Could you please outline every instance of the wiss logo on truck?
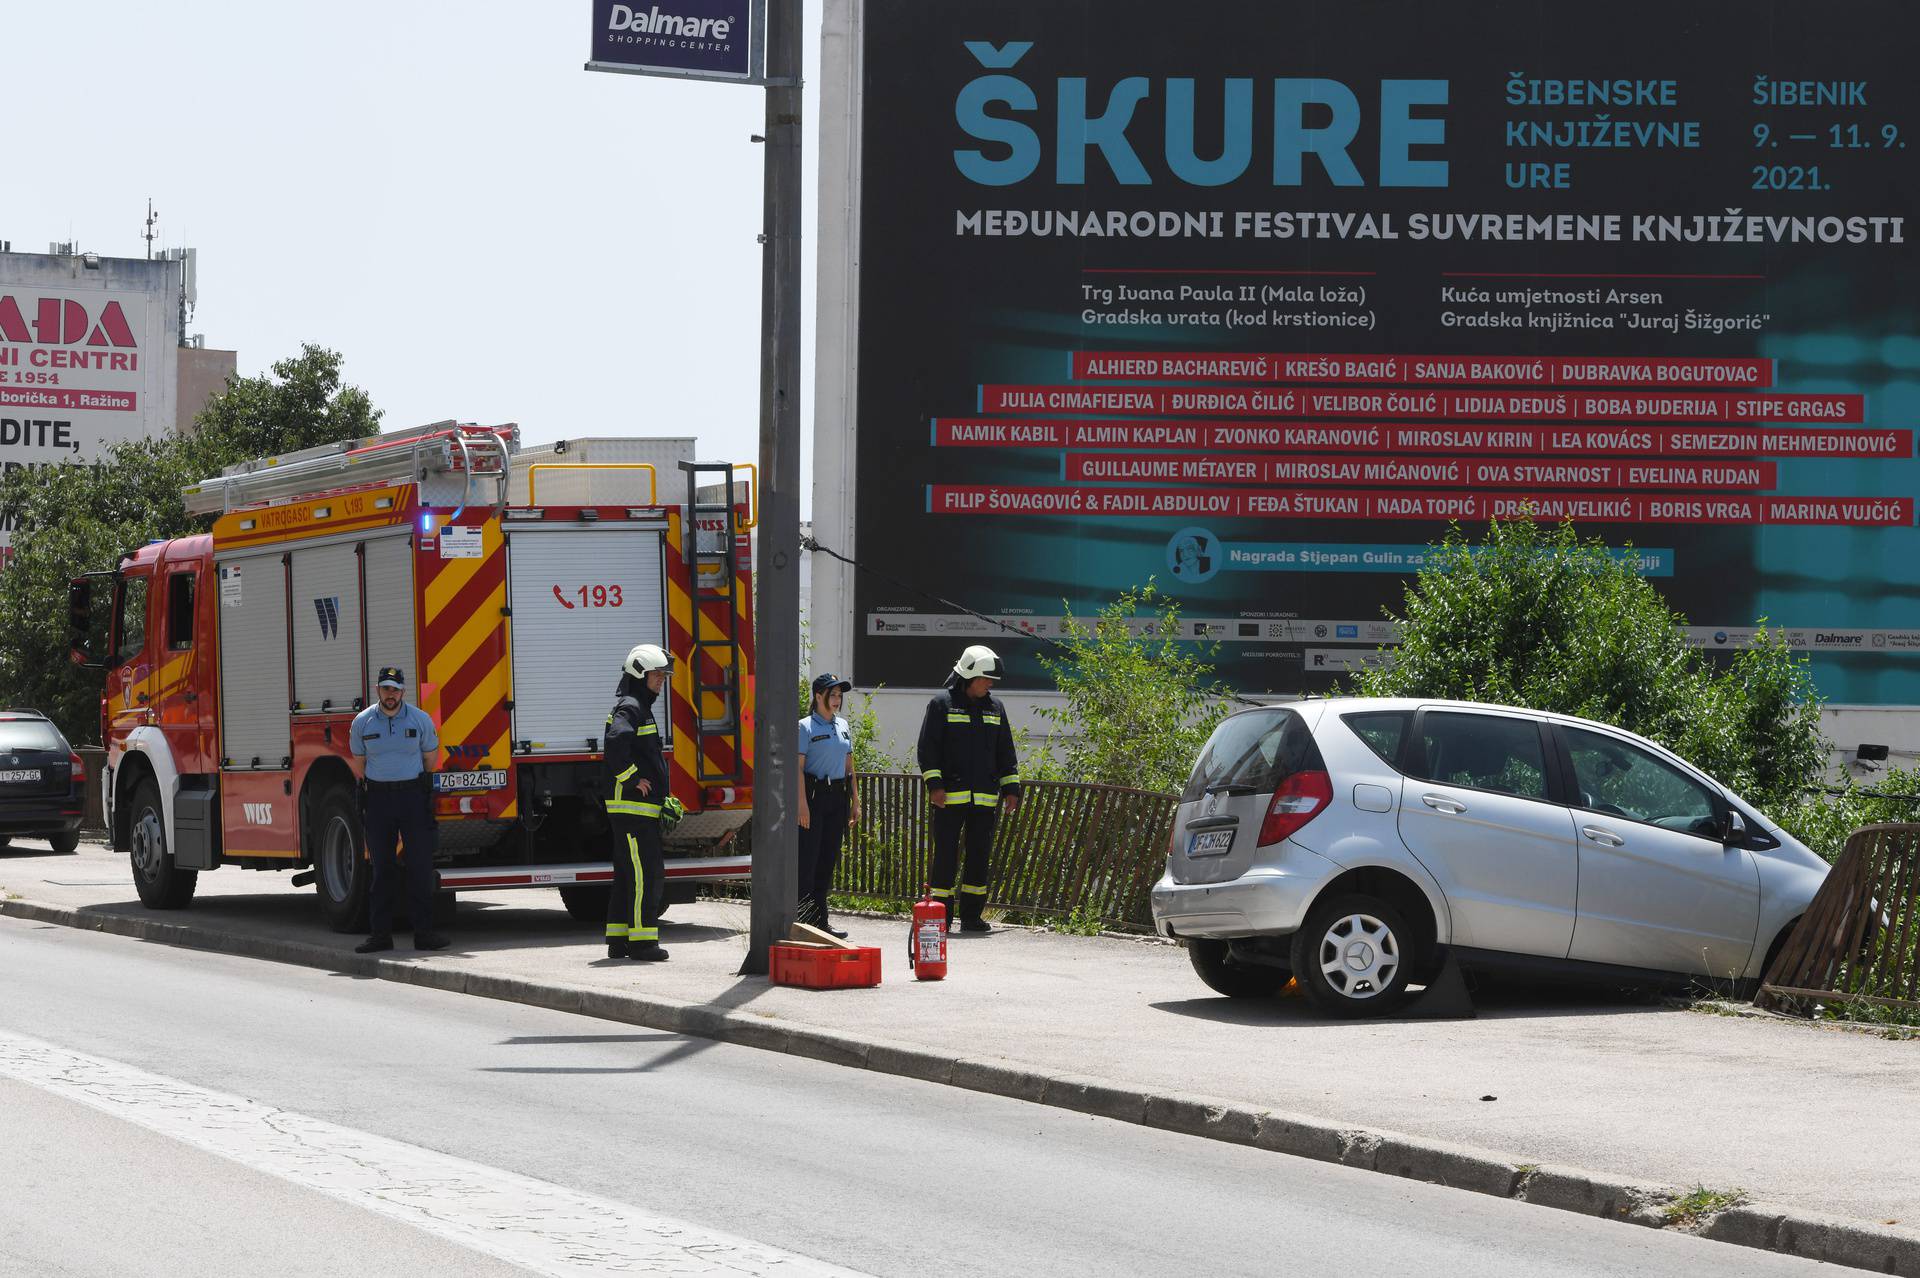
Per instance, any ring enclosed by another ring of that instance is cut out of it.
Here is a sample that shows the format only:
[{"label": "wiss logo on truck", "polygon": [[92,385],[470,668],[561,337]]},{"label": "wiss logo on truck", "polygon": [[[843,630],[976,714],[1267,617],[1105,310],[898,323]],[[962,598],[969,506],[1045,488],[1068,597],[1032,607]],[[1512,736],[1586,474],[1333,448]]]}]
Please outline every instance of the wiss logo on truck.
[{"label": "wiss logo on truck", "polygon": [[[211,533],[152,543],[71,585],[75,661],[106,672],[101,724],[108,757],[101,781],[111,843],[129,857],[140,899],[152,909],[187,906],[200,873],[224,866],[295,871],[294,884],[314,883],[325,918],[339,931],[364,930],[369,881],[348,725],[370,703],[377,670],[396,665],[444,744],[430,766],[442,892],[555,885],[575,918],[603,924],[610,880],[601,735],[624,653],[636,643],[659,643],[682,657],[656,710],[672,791],[690,813],[667,838],[669,900],[690,900],[694,883],[747,877],[751,864],[729,844],[751,812],[752,627],[748,505],[732,505],[732,467],[713,463],[688,471],[685,501],[663,501],[648,487],[612,505],[510,505],[518,430],[443,423],[250,463],[184,490],[188,512],[215,516]],[[97,592],[112,615],[93,625]],[[696,515],[717,529],[695,534]]]}]

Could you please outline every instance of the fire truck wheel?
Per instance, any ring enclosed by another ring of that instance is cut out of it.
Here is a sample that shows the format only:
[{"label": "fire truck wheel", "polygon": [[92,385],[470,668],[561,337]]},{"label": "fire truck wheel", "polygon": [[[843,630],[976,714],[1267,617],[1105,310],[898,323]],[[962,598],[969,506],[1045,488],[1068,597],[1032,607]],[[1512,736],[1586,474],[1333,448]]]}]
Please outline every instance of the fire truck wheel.
[{"label": "fire truck wheel", "polygon": [[575,921],[599,925],[606,922],[611,890],[609,886],[601,884],[576,884],[559,887],[561,899],[570,917]]},{"label": "fire truck wheel", "polygon": [[80,841],[78,833],[57,832],[49,836],[49,841],[52,849],[55,853],[63,855],[70,855],[76,852]]},{"label": "fire truck wheel", "polygon": [[129,828],[130,863],[137,892],[142,903],[151,909],[179,909],[188,905],[194,893],[198,871],[179,869],[168,849],[163,809],[158,788],[152,778],[145,778],[135,787],[130,805]]},{"label": "fire truck wheel", "polygon": [[315,884],[322,911],[331,930],[349,934],[366,931],[371,868],[363,853],[363,835],[359,810],[352,788],[336,785],[323,792],[315,806],[314,867],[316,871]]}]

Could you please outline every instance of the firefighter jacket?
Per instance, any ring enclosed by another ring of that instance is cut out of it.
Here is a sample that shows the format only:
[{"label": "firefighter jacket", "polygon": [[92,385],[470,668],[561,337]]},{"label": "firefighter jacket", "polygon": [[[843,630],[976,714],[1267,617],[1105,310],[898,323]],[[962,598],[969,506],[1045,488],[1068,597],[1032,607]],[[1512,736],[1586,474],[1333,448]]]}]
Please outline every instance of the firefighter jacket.
[{"label": "firefighter jacket", "polygon": [[[610,778],[610,792],[606,804],[607,814],[658,818],[669,791],[669,777],[652,708],[658,696],[646,687],[645,681],[623,677],[614,706],[606,722],[604,740],[606,768]],[[649,793],[641,795],[638,784],[642,779],[651,783]]]},{"label": "firefighter jacket", "polygon": [[1021,786],[1013,740],[1004,705],[990,693],[977,701],[970,699],[957,675],[929,703],[917,745],[919,763],[927,791],[945,790],[949,807],[968,804],[994,806],[1002,794],[1019,794]]}]

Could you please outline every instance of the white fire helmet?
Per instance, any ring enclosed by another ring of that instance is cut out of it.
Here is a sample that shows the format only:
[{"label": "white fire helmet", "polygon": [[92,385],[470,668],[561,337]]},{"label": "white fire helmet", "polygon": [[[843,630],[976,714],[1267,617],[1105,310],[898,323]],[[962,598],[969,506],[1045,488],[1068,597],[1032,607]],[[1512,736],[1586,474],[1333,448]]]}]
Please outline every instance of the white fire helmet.
[{"label": "white fire helmet", "polygon": [[672,670],[672,657],[658,645],[642,644],[631,649],[626,658],[624,668],[627,673],[637,679],[642,679],[648,673],[658,670]]},{"label": "white fire helmet", "polygon": [[953,670],[965,680],[983,677],[998,680],[1001,676],[1001,663],[995,651],[983,645],[972,645],[965,649]]}]

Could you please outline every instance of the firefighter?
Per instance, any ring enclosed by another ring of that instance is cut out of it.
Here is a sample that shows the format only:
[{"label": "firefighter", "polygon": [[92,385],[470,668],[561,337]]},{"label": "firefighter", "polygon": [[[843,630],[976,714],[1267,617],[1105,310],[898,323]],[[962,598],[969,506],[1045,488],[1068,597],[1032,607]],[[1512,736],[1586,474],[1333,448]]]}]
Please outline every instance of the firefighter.
[{"label": "firefighter", "polygon": [[[988,864],[999,807],[1003,799],[1009,816],[1018,810],[1021,787],[1011,730],[1003,704],[990,691],[1002,674],[1002,664],[991,648],[974,644],[963,652],[943,690],[929,702],[918,743],[918,757],[930,803],[934,805],[935,854],[932,870],[932,895],[949,905],[949,931],[956,923],[963,932],[988,932],[992,930],[982,917],[988,890]],[[963,837],[965,846],[964,872],[956,879]]]},{"label": "firefighter", "polygon": [[450,944],[448,938],[431,930],[436,881],[433,865],[437,834],[430,796],[432,762],[439,745],[435,725],[426,713],[405,701],[405,679],[399,667],[382,667],[376,681],[377,703],[356,714],[349,731],[351,753],[364,758],[363,825],[372,872],[368,939],[356,947],[357,954],[392,950],[392,924],[399,866],[396,862],[396,837],[403,842],[409,916],[417,950],[439,950]]},{"label": "firefighter", "polygon": [[605,805],[613,833],[614,881],[609,901],[606,935],[608,957],[650,962],[668,959],[668,951],[659,944],[658,925],[664,904],[665,891],[661,828],[662,805],[668,800],[669,777],[652,708],[671,677],[672,657],[659,646],[644,643],[629,651],[604,733],[605,758],[611,789]]},{"label": "firefighter", "polygon": [[819,674],[812,682],[812,712],[799,723],[801,789],[798,808],[799,832],[798,918],[844,940],[846,933],[831,926],[827,914],[829,890],[846,829],[858,821],[860,813],[852,755],[854,746],[848,721],[839,714],[844,694],[852,685],[832,674]]}]

